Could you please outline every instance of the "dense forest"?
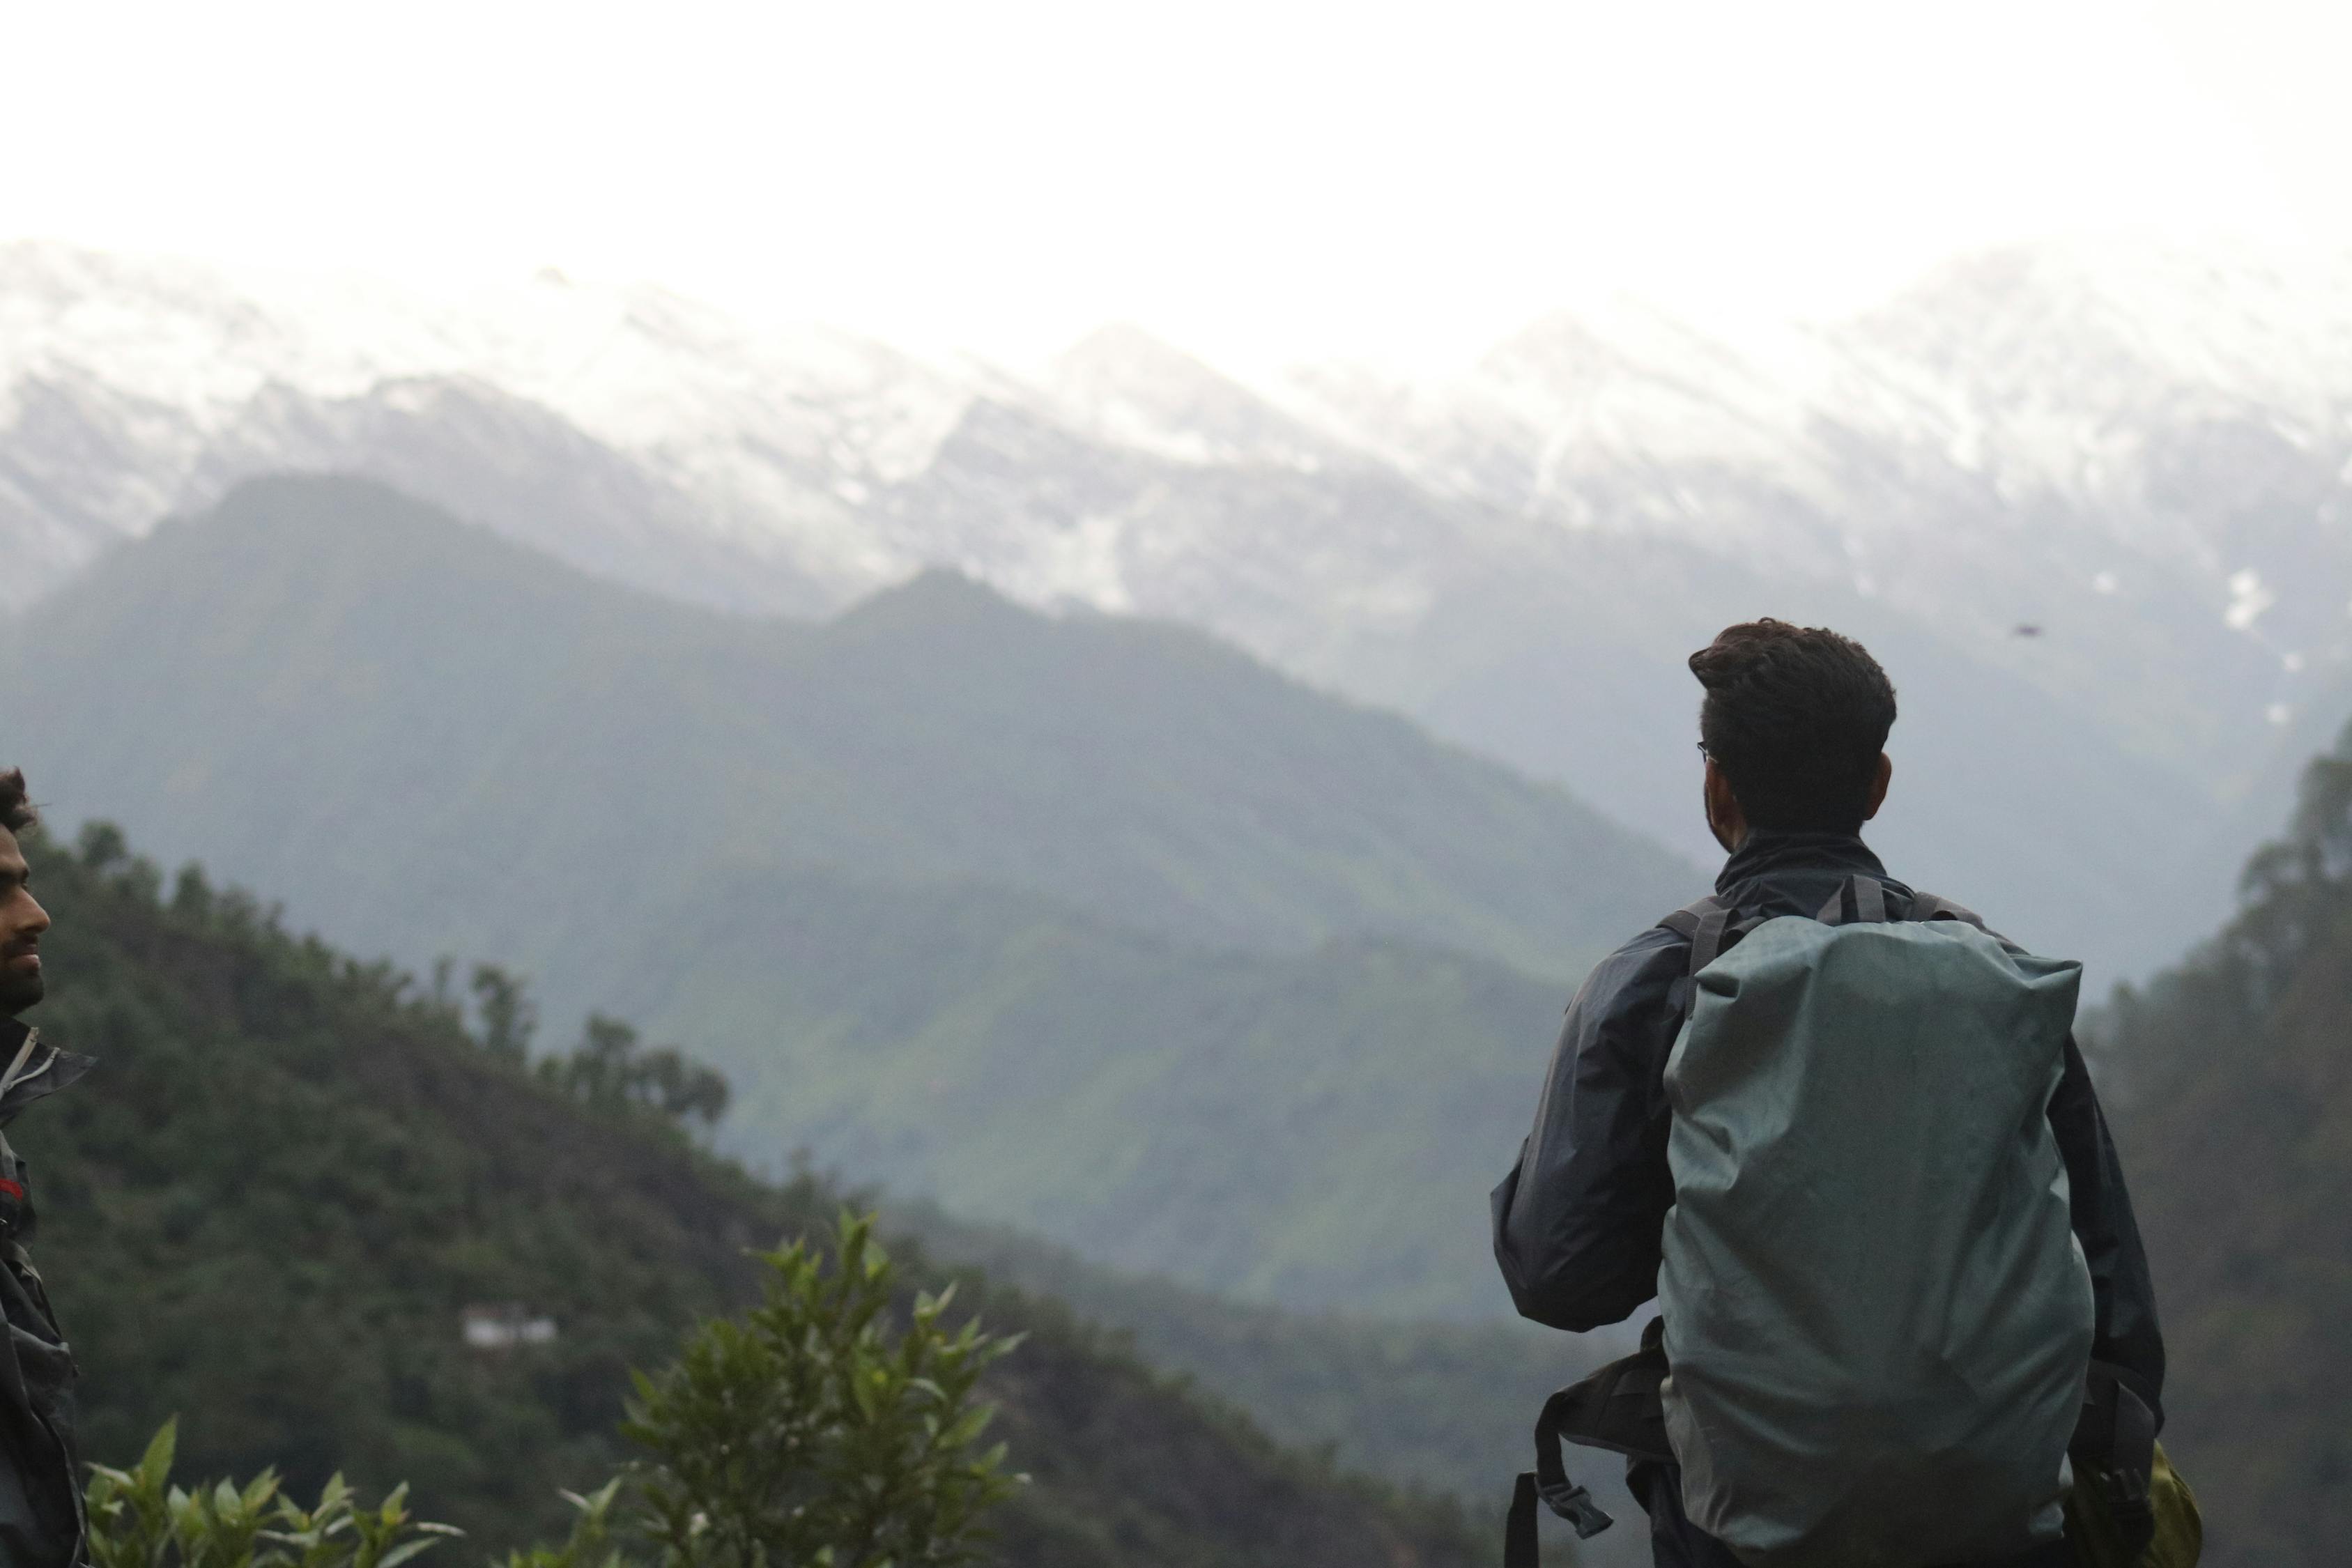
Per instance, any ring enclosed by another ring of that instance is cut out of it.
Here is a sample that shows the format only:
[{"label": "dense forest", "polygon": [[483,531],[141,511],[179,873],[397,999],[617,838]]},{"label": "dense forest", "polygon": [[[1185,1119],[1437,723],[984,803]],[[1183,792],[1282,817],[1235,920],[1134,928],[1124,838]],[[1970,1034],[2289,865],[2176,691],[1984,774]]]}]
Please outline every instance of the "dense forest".
[{"label": "dense forest", "polygon": [[[609,1027],[543,1074],[491,1047],[448,992],[289,933],[257,900],[185,871],[171,881],[100,830],[75,853],[36,842],[37,885],[58,923],[46,944],[53,994],[38,1017],[45,1035],[102,1063],[74,1092],[43,1104],[16,1129],[43,1214],[39,1255],[84,1368],[85,1446],[95,1459],[127,1463],[164,1418],[179,1415],[184,1473],[247,1475],[274,1464],[306,1494],[337,1468],[378,1487],[406,1479],[421,1512],[466,1527],[472,1552],[560,1533],[567,1520],[556,1489],[600,1480],[623,1455],[614,1429],[630,1368],[660,1365],[697,1318],[741,1304],[755,1277],[745,1248],[820,1228],[842,1196],[814,1177],[767,1185],[698,1148],[675,1116],[705,1101],[599,1091],[635,1047]],[[1035,1565],[1464,1563],[1475,1549],[1454,1505],[1386,1492],[1281,1448],[1234,1414],[1190,1395],[1055,1302],[973,1279],[960,1300],[994,1328],[1029,1335],[988,1385],[1016,1465],[1035,1479],[1003,1514],[1003,1560]],[[488,1349],[466,1341],[473,1318],[551,1324],[552,1338]],[[902,1258],[910,1286],[939,1288],[946,1274],[914,1247]]]},{"label": "dense forest", "polygon": [[2309,766],[2288,832],[2248,864],[2240,913],[2216,938],[2146,988],[2122,990],[2093,1030],[2138,1208],[2156,1274],[2170,1361],[2167,1441],[2206,1501],[2212,1568],[2341,1561],[2352,1531],[2352,1363],[2342,1329],[2352,1289],[2352,731]]}]

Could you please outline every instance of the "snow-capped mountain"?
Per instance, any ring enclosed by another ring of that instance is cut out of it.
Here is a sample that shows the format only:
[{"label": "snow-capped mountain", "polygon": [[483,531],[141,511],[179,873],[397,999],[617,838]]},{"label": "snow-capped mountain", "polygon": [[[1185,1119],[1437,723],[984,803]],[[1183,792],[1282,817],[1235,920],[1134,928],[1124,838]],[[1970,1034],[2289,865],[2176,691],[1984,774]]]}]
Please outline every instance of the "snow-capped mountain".
[{"label": "snow-capped mountain", "polygon": [[2239,254],[2076,243],[2009,248],[1958,259],[1871,312],[1734,348],[1634,308],[1538,323],[1449,385],[1402,388],[1325,371],[1302,378],[1296,396],[1362,446],[1389,454],[1430,489],[1477,499],[1528,521],[1682,540],[1778,575],[1839,584],[1917,616],[1983,657],[2116,724],[2141,746],[2224,794],[2239,789],[2273,728],[2317,699],[2351,652],[2352,535],[2352,264],[2332,269]]},{"label": "snow-capped mountain", "polygon": [[[853,335],[818,330],[763,331],[655,288],[577,288],[555,272],[452,300],[432,300],[356,279],[236,277],[212,268],[22,243],[0,248],[0,416],[9,427],[0,494],[26,528],[47,514],[56,563],[68,566],[110,536],[144,530],[166,510],[200,502],[245,467],[331,459],[340,440],[368,450],[362,433],[436,397],[430,385],[448,381],[480,389],[481,400],[530,404],[618,455],[650,486],[684,502],[663,531],[706,534],[790,580],[820,583],[827,598],[864,592],[903,574],[908,563],[858,520],[869,494],[922,471],[972,396],[968,379]],[[0,600],[22,600],[46,584],[37,569],[0,587]],[[85,427],[62,451],[53,437],[76,422]],[[748,602],[772,596],[747,584]]]},{"label": "snow-capped mountain", "polygon": [[1911,809],[1883,834],[1970,902],[2044,910],[2180,909],[2097,955],[2119,966],[2163,959],[2162,942],[2210,923],[2150,841],[2238,843],[2227,804],[2351,707],[2352,276],[2236,256],[2068,244],[1965,257],[1864,315],[1731,343],[1634,302],[1538,321],[1456,376],[1412,384],[1335,365],[1252,386],[1133,328],[1105,329],[1035,376],[922,359],[847,333],[758,327],[656,289],[584,287],[551,273],[462,298],[430,298],[350,279],[271,278],[33,244],[0,249],[0,607],[30,601],[106,545],[263,470],[334,468],[382,478],[607,576],[733,608],[824,613],[932,563],[955,564],[1032,603],[1173,616],[1208,626],[1314,681],[1414,713],[1447,735],[1567,783],[1625,820],[1703,852],[1686,801],[1658,785],[1689,772],[1686,652],[1728,619],[1772,612],[1862,629],[1906,689]]}]

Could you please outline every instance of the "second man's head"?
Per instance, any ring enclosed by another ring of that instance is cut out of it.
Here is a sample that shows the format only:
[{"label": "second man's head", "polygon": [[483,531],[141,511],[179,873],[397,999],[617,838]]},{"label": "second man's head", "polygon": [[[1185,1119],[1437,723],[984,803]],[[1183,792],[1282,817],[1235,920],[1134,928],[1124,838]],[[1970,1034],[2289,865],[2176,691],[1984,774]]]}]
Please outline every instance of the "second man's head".
[{"label": "second man's head", "polygon": [[30,868],[18,837],[36,822],[21,772],[0,772],[0,1017],[12,1017],[39,1003],[45,992],[39,941],[50,925],[49,918],[30,891]]},{"label": "second man's head", "polygon": [[1727,850],[1735,850],[1757,829],[1853,833],[1878,812],[1893,772],[1884,748],[1896,713],[1895,693],[1884,670],[1861,645],[1834,632],[1766,619],[1728,626],[1688,661],[1706,691],[1700,712],[1701,746],[1706,756],[1705,802],[1710,829]]}]

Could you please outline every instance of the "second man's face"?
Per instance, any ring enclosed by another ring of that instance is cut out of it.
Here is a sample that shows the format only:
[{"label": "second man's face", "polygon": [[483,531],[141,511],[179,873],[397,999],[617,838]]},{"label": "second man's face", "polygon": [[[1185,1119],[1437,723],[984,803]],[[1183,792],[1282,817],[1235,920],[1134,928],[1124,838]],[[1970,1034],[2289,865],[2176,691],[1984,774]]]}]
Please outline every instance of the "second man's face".
[{"label": "second man's face", "polygon": [[13,1017],[40,1002],[46,991],[39,942],[51,922],[30,889],[30,869],[16,835],[0,828],[0,1016]]}]

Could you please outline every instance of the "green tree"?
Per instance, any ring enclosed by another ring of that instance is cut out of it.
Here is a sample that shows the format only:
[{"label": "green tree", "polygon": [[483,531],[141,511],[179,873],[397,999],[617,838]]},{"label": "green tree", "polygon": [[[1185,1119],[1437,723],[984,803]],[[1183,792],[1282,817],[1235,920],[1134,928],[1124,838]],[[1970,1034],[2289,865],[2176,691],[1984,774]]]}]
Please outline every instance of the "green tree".
[{"label": "green tree", "polygon": [[200,927],[213,917],[215,895],[201,865],[192,860],[179,871],[173,889],[172,909],[174,914]]},{"label": "green tree", "polygon": [[119,826],[108,821],[94,819],[84,824],[79,837],[79,849],[83,864],[94,872],[105,874],[129,860],[130,852],[126,836]]},{"label": "green tree", "polygon": [[707,1322],[689,1338],[677,1363],[660,1377],[639,1376],[624,1432],[647,1453],[639,1469],[646,1530],[667,1563],[684,1568],[940,1568],[973,1560],[983,1539],[983,1516],[1023,1479],[1004,1473],[1003,1446],[973,1452],[993,1410],[974,1396],[983,1368],[1013,1349],[1018,1339],[983,1335],[972,1322],[951,1333],[940,1324],[953,1290],[919,1296],[903,1328],[893,1315],[893,1268],[873,1234],[874,1218],[843,1215],[830,1263],[803,1240],[764,1256],[763,1302],[739,1319]]},{"label": "green tree", "polygon": [[497,965],[478,964],[472,973],[471,984],[482,1022],[482,1047],[492,1056],[518,1063],[526,1058],[530,1040],[537,1026],[537,1014],[524,982]]},{"label": "green tree", "polygon": [[588,1108],[606,1114],[644,1109],[674,1124],[693,1119],[713,1127],[723,1115],[730,1100],[730,1086],[722,1074],[692,1060],[676,1047],[641,1047],[639,1033],[625,1022],[593,1013],[586,1021],[582,1043],[570,1056],[543,1058],[537,1068],[541,1079]]}]

